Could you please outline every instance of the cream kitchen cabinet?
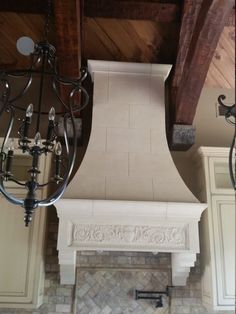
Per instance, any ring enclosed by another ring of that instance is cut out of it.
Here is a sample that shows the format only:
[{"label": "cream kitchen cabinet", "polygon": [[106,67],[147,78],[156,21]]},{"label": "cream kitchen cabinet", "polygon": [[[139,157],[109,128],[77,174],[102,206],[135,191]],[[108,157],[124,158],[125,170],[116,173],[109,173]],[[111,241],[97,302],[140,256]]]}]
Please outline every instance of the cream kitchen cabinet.
[{"label": "cream kitchen cabinet", "polygon": [[215,310],[235,310],[235,193],[230,180],[228,166],[228,157],[229,149],[225,148],[201,147],[198,152],[198,161],[199,185],[199,194],[202,200],[208,204],[208,209],[203,213],[200,224],[201,259],[202,271],[202,295],[203,303],[210,311]]},{"label": "cream kitchen cabinet", "polygon": [[[36,308],[43,302],[44,276],[44,248],[45,226],[46,219],[45,208],[36,209],[31,223],[29,227],[25,227],[24,222],[24,209],[9,203],[0,193],[0,308]],[[19,180],[24,180],[23,169],[28,168],[30,164],[30,158],[21,154],[15,149],[14,165],[14,172]],[[23,198],[25,194],[25,189],[11,182],[7,182],[8,191],[20,198]],[[48,166],[45,157],[40,158],[40,168],[42,172],[40,175],[40,181],[46,181],[49,173]],[[39,197],[46,197],[46,190],[41,190],[38,194]]]}]

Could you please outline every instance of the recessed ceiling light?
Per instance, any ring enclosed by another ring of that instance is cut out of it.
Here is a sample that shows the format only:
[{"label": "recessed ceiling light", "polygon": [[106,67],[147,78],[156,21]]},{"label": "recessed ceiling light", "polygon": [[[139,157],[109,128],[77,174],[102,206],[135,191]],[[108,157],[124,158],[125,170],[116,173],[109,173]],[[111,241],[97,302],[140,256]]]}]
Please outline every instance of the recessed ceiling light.
[{"label": "recessed ceiling light", "polygon": [[29,37],[24,36],[22,37],[21,37],[17,40],[16,45],[18,52],[22,54],[22,55],[29,56],[34,50],[34,41]]}]

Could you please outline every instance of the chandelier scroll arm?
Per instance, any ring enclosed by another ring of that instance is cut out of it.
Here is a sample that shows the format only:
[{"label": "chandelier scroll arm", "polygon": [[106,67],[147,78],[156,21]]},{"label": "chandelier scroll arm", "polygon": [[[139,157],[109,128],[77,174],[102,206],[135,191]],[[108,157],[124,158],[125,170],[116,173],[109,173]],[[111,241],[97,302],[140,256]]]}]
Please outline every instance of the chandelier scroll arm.
[{"label": "chandelier scroll arm", "polygon": [[8,179],[8,180],[13,182],[17,184],[17,185],[24,186],[25,188],[25,183],[23,183],[11,177],[11,178]]},{"label": "chandelier scroll arm", "polygon": [[232,117],[236,118],[236,105],[234,104],[230,106],[223,103],[223,102],[226,98],[226,96],[222,94],[218,96],[218,101],[219,105],[223,107],[225,110],[225,118],[228,123],[232,125],[235,125],[235,122],[231,121],[230,118],[231,117]]},{"label": "chandelier scroll arm", "polygon": [[41,188],[46,186],[50,184],[54,184],[58,183],[54,180],[51,180],[47,182],[42,184],[38,184],[38,187]]},{"label": "chandelier scroll arm", "polygon": [[86,67],[82,67],[80,71],[81,73],[81,77],[77,80],[77,84],[80,84],[87,78],[88,74],[88,69]]},{"label": "chandelier scroll arm", "polygon": [[223,107],[227,109],[229,107],[222,102],[226,99],[226,96],[222,94],[218,96],[218,100],[217,98],[219,104]]},{"label": "chandelier scroll arm", "polygon": [[[86,90],[86,89],[81,86],[77,86],[79,87],[74,88],[71,92],[69,97],[70,105],[73,109],[73,112],[76,113],[77,113],[83,110],[88,104],[89,100],[89,96]],[[74,96],[77,91],[81,91],[84,98],[83,100],[84,104],[81,106],[74,106]]]},{"label": "chandelier scroll arm", "polygon": [[83,79],[74,80],[76,79],[70,79],[64,76],[58,75],[56,75],[55,78],[58,83],[61,83],[65,85],[70,85],[76,87],[79,85],[81,85],[81,82],[85,79],[81,80]]},{"label": "chandelier scroll arm", "polygon": [[69,109],[67,104],[64,102],[60,95],[60,91],[59,93],[56,83],[57,79],[56,81],[55,77],[53,77],[52,82],[52,86],[54,91],[57,98],[60,102],[67,110]]},{"label": "chandelier scroll arm", "polygon": [[26,83],[24,87],[20,93],[13,98],[9,100],[10,105],[11,104],[20,98],[25,95],[25,94],[29,89],[32,83],[32,74],[30,74]]},{"label": "chandelier scroll arm", "polygon": [[47,60],[49,65],[56,75],[58,75],[56,64],[56,58],[53,58],[53,61],[50,60],[50,58]]},{"label": "chandelier scroll arm", "polygon": [[[10,97],[10,86],[9,89],[8,93],[7,102],[8,104],[12,104],[14,107],[13,102],[14,102],[20,98],[25,95],[31,85],[32,81],[32,77],[31,68],[30,68],[29,72],[24,70],[17,70],[11,71],[13,70],[5,71],[3,72],[2,77],[15,77],[20,78],[28,76],[27,82],[25,84],[21,92],[11,99],[9,99]],[[8,85],[9,85],[8,81],[5,79],[1,79],[1,82],[5,81]],[[0,115],[2,112],[1,110]]]}]

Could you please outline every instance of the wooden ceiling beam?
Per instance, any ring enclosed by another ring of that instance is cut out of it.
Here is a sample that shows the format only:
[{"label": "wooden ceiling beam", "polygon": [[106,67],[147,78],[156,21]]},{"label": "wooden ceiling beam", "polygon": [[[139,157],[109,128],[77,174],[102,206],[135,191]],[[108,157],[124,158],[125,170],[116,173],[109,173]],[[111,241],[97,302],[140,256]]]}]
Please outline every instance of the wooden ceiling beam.
[{"label": "wooden ceiling beam", "polygon": [[[198,102],[207,74],[209,67],[223,29],[231,13],[234,4],[234,0],[186,0],[183,8],[183,12],[180,35],[178,53],[172,79],[171,92],[171,111],[172,127],[178,124],[185,125],[192,125]],[[171,142],[175,136],[172,133]],[[191,140],[194,138],[191,133]],[[176,145],[172,142],[171,146]]]},{"label": "wooden ceiling beam", "polygon": [[30,0],[32,1],[26,0],[9,0],[5,1],[0,1],[0,11],[5,12],[25,13],[38,14],[45,14],[45,13],[47,10],[47,1],[37,0]]},{"label": "wooden ceiling beam", "polygon": [[[60,74],[77,80],[80,76],[81,58],[81,45],[82,27],[81,23],[82,19],[81,14],[81,0],[55,0],[54,3],[55,27],[56,27],[56,43],[58,60],[59,72]],[[62,99],[68,99],[71,89],[68,87],[63,85],[60,90]],[[80,98],[77,94],[77,100],[79,104]]]},{"label": "wooden ceiling beam", "polygon": [[[179,22],[180,18],[180,8],[179,4],[172,0],[168,0],[164,2],[152,2],[151,0],[147,1],[140,1],[136,0],[132,1],[126,0],[123,1],[119,0],[86,0],[84,2],[85,16],[90,17],[115,18],[120,19],[148,20],[160,22]],[[40,14],[44,14],[47,10],[47,1],[37,0],[10,0],[6,1],[0,1],[0,11],[6,12],[25,13]]]},{"label": "wooden ceiling beam", "polygon": [[180,22],[180,5],[173,3],[163,3],[147,1],[137,1],[103,0],[86,0],[84,3],[84,10],[85,16],[89,17],[98,18],[98,17],[103,18],[129,19],[134,20],[149,20],[159,22]]},{"label": "wooden ceiling beam", "polygon": [[184,124],[192,124],[196,107],[209,67],[211,61],[219,39],[225,25],[232,10],[233,4],[233,0],[186,0],[184,5],[180,36],[178,53],[172,80],[171,100],[174,105],[175,111],[174,122]]},{"label": "wooden ceiling beam", "polygon": [[184,65],[176,95],[175,104],[175,122],[183,124],[192,124],[195,114],[198,102],[206,77],[211,61],[218,43],[219,39],[229,15],[231,13],[234,2],[233,0],[203,0],[194,29],[186,58],[185,59]]},{"label": "wooden ceiling beam", "polygon": [[226,21],[225,27],[226,26],[231,27],[235,27],[235,8],[234,6],[227,20]]},{"label": "wooden ceiling beam", "polygon": [[176,91],[178,86],[179,86],[186,60],[190,44],[196,23],[203,0],[185,0],[183,5],[182,14],[181,25],[179,37],[178,51],[173,74],[172,79],[172,103],[176,96]]},{"label": "wooden ceiling beam", "polygon": [[82,32],[81,27],[81,7],[80,0],[55,0],[54,3],[55,27],[56,27],[56,41],[57,53],[59,64],[60,73],[66,76],[74,78],[78,78],[80,69],[81,61],[81,36]]}]

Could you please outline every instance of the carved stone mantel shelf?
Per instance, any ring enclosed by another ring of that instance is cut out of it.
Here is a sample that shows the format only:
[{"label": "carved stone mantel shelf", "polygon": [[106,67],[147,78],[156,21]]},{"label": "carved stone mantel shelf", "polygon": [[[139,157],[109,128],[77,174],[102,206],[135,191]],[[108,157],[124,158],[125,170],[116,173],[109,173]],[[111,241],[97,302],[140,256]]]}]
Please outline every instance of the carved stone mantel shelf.
[{"label": "carved stone mantel shelf", "polygon": [[127,201],[97,200],[61,199],[57,204],[57,210],[60,221],[59,227],[58,244],[61,281],[62,284],[74,284],[75,280],[76,256],[76,251],[83,250],[123,251],[172,252],[172,285],[185,285],[189,273],[190,267],[194,266],[196,255],[199,251],[198,224],[202,211],[205,209],[206,205],[197,203],[182,203]]}]

